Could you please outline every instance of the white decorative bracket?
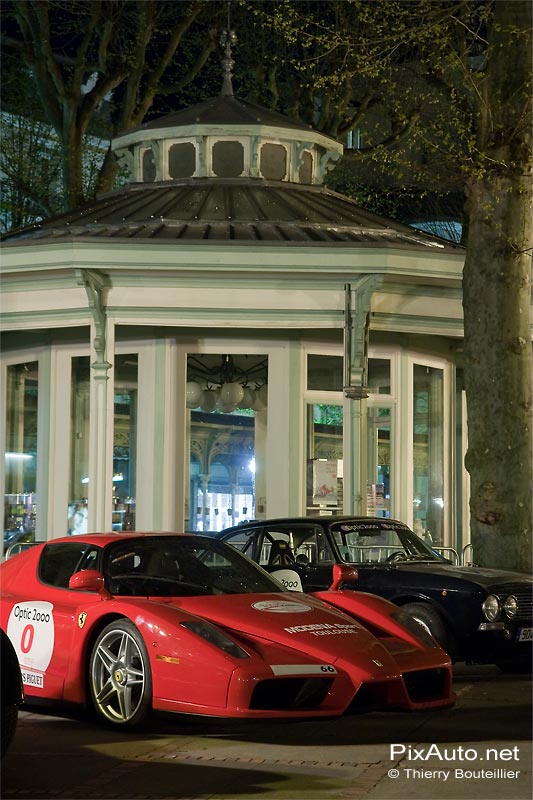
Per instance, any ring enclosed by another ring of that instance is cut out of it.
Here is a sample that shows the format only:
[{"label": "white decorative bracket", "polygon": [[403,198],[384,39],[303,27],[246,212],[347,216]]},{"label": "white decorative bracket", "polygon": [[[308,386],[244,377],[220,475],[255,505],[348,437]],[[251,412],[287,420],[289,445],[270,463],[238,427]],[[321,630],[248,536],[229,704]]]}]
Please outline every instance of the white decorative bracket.
[{"label": "white decorative bracket", "polygon": [[107,371],[111,365],[106,359],[106,316],[104,300],[104,294],[106,286],[104,277],[99,273],[93,270],[76,269],[76,278],[79,286],[84,286],[88,299],[88,305],[91,311],[93,318],[95,330],[95,337],[93,341],[93,345],[96,356],[95,361],[92,365],[93,369]]},{"label": "white decorative bracket", "polygon": [[373,292],[381,287],[384,277],[380,275],[364,275],[357,279],[355,286],[345,283],[344,364],[344,395],[350,399],[360,399],[368,397],[368,349],[370,306]]}]

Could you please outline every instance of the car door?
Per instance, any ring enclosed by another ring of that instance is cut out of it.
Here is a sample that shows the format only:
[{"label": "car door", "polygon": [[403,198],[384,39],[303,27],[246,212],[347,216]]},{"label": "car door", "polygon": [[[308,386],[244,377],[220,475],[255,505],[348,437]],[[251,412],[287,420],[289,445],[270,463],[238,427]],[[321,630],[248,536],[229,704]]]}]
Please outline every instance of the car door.
[{"label": "car door", "polygon": [[79,594],[68,588],[69,579],[86,557],[89,546],[81,541],[74,540],[68,543],[49,544],[43,550],[37,569],[37,580],[19,588],[7,624],[7,632],[17,653],[26,694],[34,694],[52,699],[62,698],[65,678],[69,667],[69,656],[77,622],[73,612],[79,604]]}]

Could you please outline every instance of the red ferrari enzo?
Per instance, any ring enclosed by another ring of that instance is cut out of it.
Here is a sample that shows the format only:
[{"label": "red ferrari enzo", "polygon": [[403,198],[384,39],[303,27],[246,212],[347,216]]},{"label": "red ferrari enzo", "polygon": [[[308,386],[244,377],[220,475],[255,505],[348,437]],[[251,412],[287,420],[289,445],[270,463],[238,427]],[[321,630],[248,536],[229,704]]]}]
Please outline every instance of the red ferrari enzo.
[{"label": "red ferrari enzo", "polygon": [[209,537],[185,534],[109,533],[62,538],[35,546],[1,564],[1,627],[8,634],[19,658],[27,702],[43,701],[91,706],[104,721],[123,727],[139,727],[153,710],[235,718],[332,718],[354,709],[425,709],[445,707],[454,703],[450,658],[416,621],[396,606],[376,596],[338,589],[346,576],[338,564],[331,590],[310,594],[287,593],[274,578],[230,546]]}]

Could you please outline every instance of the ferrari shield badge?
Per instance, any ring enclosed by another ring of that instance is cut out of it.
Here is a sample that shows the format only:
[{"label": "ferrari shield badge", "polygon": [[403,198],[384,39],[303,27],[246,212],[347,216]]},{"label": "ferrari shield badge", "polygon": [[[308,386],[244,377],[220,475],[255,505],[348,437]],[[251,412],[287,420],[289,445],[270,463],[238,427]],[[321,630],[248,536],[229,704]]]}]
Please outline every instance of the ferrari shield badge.
[{"label": "ferrari shield badge", "polygon": [[78,616],[78,625],[81,630],[84,626],[87,616],[87,612],[81,612]]}]

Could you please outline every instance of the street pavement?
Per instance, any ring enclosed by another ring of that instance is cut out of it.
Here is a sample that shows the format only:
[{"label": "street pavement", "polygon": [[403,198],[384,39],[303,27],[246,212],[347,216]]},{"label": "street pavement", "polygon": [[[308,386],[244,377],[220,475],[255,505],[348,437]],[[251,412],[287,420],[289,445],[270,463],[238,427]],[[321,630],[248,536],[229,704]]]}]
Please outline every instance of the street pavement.
[{"label": "street pavement", "polygon": [[21,710],[14,742],[2,762],[1,791],[2,800],[70,800],[251,800],[257,798],[272,800],[438,800],[529,800],[532,796],[532,717],[531,678],[524,676],[505,676],[492,667],[457,666],[455,674],[456,706],[445,711],[418,713],[369,713],[334,720],[299,723],[239,723],[173,718],[157,719],[144,733],[129,734],[107,729],[83,718],[55,717],[28,709]]}]

